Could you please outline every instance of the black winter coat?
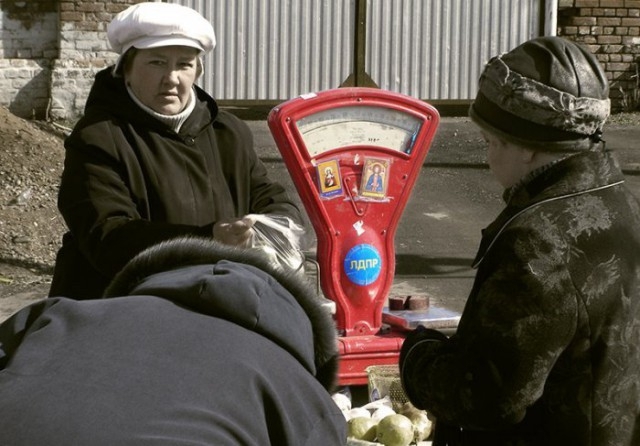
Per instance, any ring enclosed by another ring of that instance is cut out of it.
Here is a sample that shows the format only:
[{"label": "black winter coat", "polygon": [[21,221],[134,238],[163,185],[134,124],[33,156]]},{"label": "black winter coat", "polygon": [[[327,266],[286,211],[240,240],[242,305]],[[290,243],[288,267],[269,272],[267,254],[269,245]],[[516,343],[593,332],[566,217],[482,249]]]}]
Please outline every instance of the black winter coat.
[{"label": "black winter coat", "polygon": [[0,444],[15,446],[52,445],[85,446],[140,445],[233,445],[316,446],[339,445],[346,443],[346,420],[329,393],[336,381],[338,356],[336,330],[330,313],[322,308],[314,289],[296,277],[273,269],[255,254],[217,245],[213,241],[173,240],[147,250],[131,262],[115,280],[106,299],[78,301],[64,298],[49,298],[24,308],[0,325]]},{"label": "black winter coat", "polygon": [[214,100],[196,86],[197,102],[195,109],[177,133],[136,105],[126,90],[124,79],[112,77],[110,67],[98,73],[88,98],[84,115],[65,142],[66,153],[58,200],[58,207],[69,229],[57,258],[50,296],[63,296],[79,299],[98,298],[114,275],[137,253],[158,242],[182,235],[212,236],[213,224],[219,220],[243,216],[250,213],[276,214],[290,217],[297,223],[301,223],[300,212],[281,185],[270,180],[265,167],[255,153],[251,131],[244,123],[229,113],[219,110]]},{"label": "black winter coat", "polygon": [[605,152],[589,152],[572,156],[543,171],[515,190],[502,214],[484,231],[477,259],[478,272],[456,334],[448,339],[436,332],[420,329],[406,338],[401,354],[402,382],[413,404],[431,411],[438,420],[434,445],[603,446],[636,446],[640,444],[640,213],[638,202],[625,187],[623,177],[612,155]]}]

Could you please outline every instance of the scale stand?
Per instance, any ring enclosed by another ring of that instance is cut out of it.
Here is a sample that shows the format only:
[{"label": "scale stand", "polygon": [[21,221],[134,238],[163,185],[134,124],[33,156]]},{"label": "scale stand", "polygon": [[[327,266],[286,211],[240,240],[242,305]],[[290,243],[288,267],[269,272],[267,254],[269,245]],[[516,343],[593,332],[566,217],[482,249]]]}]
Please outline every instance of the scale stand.
[{"label": "scale stand", "polygon": [[435,108],[424,102],[408,96],[384,90],[357,87],[334,89],[300,96],[275,107],[268,116],[269,127],[316,233],[320,284],[325,296],[336,303],[334,318],[340,334],[339,341],[340,360],[339,379],[341,385],[359,385],[367,383],[366,367],[373,365],[397,364],[400,349],[410,323],[405,315],[384,313],[388,323],[383,324],[383,312],[395,274],[395,254],[394,239],[397,226],[437,129],[439,116]]}]

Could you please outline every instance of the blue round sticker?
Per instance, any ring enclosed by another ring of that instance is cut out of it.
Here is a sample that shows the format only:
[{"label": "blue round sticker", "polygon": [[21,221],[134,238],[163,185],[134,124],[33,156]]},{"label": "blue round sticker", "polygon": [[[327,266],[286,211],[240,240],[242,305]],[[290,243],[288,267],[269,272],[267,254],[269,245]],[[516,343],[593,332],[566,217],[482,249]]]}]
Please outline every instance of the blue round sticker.
[{"label": "blue round sticker", "polygon": [[343,263],[345,272],[350,281],[358,285],[364,286],[372,283],[376,281],[380,274],[382,266],[381,258],[378,251],[374,246],[367,244],[357,245],[350,249],[345,258]]}]

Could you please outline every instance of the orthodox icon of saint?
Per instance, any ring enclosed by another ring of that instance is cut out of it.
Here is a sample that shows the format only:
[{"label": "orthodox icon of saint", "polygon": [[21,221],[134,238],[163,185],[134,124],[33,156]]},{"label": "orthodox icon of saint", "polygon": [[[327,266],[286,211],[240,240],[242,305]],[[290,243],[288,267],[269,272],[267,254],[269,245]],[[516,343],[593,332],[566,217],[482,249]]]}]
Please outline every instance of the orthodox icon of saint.
[{"label": "orthodox icon of saint", "polygon": [[390,161],[387,159],[379,159],[369,158],[364,161],[360,196],[379,199],[386,197],[387,193],[388,178]]},{"label": "orthodox icon of saint", "polygon": [[320,195],[324,198],[330,198],[341,195],[343,194],[342,183],[340,175],[339,163],[337,159],[333,159],[319,163],[316,167],[319,188],[320,190]]}]

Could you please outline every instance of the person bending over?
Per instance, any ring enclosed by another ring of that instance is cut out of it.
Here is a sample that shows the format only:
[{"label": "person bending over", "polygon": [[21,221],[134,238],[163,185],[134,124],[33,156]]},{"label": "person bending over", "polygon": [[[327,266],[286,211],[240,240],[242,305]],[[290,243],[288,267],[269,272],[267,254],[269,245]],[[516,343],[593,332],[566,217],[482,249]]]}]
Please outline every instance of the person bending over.
[{"label": "person bending over", "polygon": [[109,286],[104,299],[81,300],[49,297],[22,309],[0,325],[0,428],[2,443],[13,446],[54,445],[275,445],[338,445],[346,443],[346,420],[330,395],[337,381],[338,351],[336,329],[331,316],[310,285],[300,275],[277,268],[255,251],[231,247],[209,239],[179,238],[150,247],[131,260]]}]

